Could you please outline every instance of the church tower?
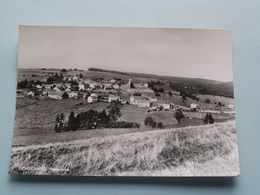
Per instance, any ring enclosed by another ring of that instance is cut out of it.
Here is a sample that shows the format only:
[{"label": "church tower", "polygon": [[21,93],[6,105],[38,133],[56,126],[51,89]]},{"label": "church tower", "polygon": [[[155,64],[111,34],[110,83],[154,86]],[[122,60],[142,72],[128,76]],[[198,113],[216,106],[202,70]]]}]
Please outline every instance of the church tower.
[{"label": "church tower", "polygon": [[132,77],[130,77],[129,80],[129,87],[131,85],[132,81]]}]

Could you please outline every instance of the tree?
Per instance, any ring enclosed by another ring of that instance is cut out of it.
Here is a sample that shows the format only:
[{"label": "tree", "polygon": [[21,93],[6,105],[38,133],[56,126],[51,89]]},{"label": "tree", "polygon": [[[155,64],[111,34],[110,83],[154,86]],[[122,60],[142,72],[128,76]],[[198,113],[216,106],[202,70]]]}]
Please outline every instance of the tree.
[{"label": "tree", "polygon": [[211,100],[207,98],[205,101],[205,103],[211,103]]},{"label": "tree", "polygon": [[57,72],[56,72],[54,76],[53,75],[53,80],[58,81],[59,80],[59,76]]},{"label": "tree", "polygon": [[57,114],[56,119],[56,121],[54,122],[59,123],[60,118],[59,115],[60,114]]},{"label": "tree", "polygon": [[103,111],[99,112],[98,115],[98,126],[103,128],[108,126],[110,119],[110,117],[106,114],[106,110],[104,108]]},{"label": "tree", "polygon": [[62,73],[60,71],[59,78],[61,81],[64,77]]},{"label": "tree", "polygon": [[185,94],[182,94],[182,100],[184,101],[188,100],[187,99]]},{"label": "tree", "polygon": [[64,92],[62,95],[62,99],[69,99],[69,96],[67,92]]},{"label": "tree", "polygon": [[21,87],[21,83],[19,81],[17,84],[17,89],[20,89]]},{"label": "tree", "polygon": [[55,124],[55,125],[54,129],[56,133],[57,133],[61,132],[60,127],[59,129],[58,124]]},{"label": "tree", "polygon": [[52,84],[53,82],[53,78],[51,76],[47,78],[47,82],[48,84]]},{"label": "tree", "polygon": [[163,128],[163,123],[162,122],[158,122],[157,125],[158,128]]},{"label": "tree", "polygon": [[115,121],[122,115],[121,110],[121,108],[124,106],[120,103],[122,102],[117,101],[113,101],[105,108],[108,110],[108,114],[111,120],[114,121]]},{"label": "tree", "polygon": [[150,117],[146,117],[144,123],[144,124],[148,126],[152,126],[152,125],[154,122],[153,118],[149,116]]},{"label": "tree", "polygon": [[130,84],[130,88],[135,88],[134,84],[131,82]]},{"label": "tree", "polygon": [[69,130],[75,131],[76,129],[76,127],[74,123],[75,123],[75,118],[74,111],[72,110],[69,116],[67,127],[68,131]]}]

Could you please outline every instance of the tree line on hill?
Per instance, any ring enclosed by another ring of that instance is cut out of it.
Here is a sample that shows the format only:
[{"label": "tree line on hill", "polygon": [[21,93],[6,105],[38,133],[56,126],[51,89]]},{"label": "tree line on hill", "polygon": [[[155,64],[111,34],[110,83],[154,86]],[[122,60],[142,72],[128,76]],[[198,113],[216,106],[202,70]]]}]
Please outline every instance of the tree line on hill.
[{"label": "tree line on hill", "polygon": [[31,88],[29,89],[34,88],[32,87],[39,84],[40,86],[42,83],[42,82],[38,80],[36,81],[33,80],[29,81],[26,79],[25,80],[17,83],[17,89],[18,89]]}]

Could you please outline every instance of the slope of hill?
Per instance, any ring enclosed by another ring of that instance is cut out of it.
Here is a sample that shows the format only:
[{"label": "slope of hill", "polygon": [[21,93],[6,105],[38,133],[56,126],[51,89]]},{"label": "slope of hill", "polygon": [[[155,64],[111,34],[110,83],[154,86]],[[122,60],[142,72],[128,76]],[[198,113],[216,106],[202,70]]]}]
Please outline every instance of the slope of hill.
[{"label": "slope of hill", "polygon": [[210,87],[204,88],[200,90],[200,93],[205,94],[212,95],[216,95],[228,97],[234,98],[233,83],[234,82],[225,82],[223,83],[217,84]]},{"label": "slope of hill", "polygon": [[[209,176],[239,175],[238,154],[236,136],[236,126],[235,121],[229,121],[224,123],[217,123],[213,125],[207,125],[174,129],[168,129],[149,132],[134,133],[123,135],[102,137],[104,139],[96,138],[81,140],[20,147],[13,147],[10,166],[10,173],[14,174],[67,175],[132,175],[136,176],[141,175],[146,170],[145,176],[152,175],[161,176],[165,175],[178,176],[190,176],[194,175],[201,176]],[[44,169],[26,169],[22,170],[21,167],[44,167]],[[212,163],[210,161],[218,159]],[[53,172],[52,168],[57,169]]]}]

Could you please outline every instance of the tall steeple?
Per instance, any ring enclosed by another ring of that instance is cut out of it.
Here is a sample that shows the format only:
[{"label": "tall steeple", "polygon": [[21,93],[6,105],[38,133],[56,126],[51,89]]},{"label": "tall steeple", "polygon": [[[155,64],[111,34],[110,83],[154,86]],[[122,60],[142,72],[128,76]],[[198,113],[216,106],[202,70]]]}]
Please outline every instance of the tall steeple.
[{"label": "tall steeple", "polygon": [[131,85],[132,81],[132,75],[129,79],[129,87]]}]

